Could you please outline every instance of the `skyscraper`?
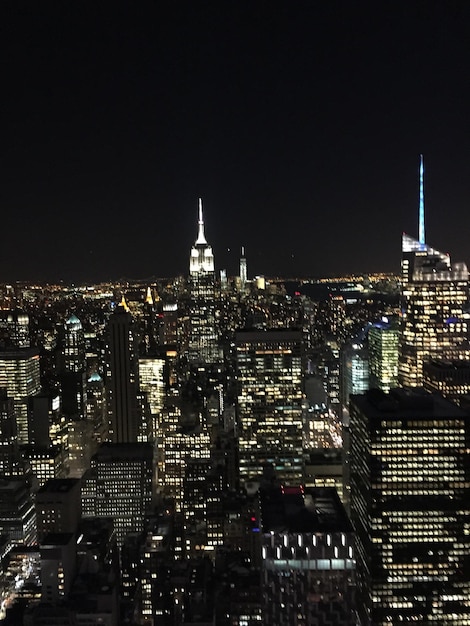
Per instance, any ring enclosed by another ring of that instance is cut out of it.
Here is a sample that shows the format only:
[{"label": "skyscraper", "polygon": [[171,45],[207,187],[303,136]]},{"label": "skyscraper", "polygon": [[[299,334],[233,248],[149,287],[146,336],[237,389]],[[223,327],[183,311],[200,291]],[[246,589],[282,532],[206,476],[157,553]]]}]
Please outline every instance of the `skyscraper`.
[{"label": "skyscraper", "polygon": [[305,489],[301,486],[295,487],[262,489],[260,496],[262,528],[252,527],[255,532],[260,531],[262,561],[261,568],[263,615],[264,625],[302,625],[317,624],[341,626],[356,624],[354,600],[355,570],[352,527],[335,489]]},{"label": "skyscraper", "polygon": [[369,354],[367,342],[364,336],[356,338],[344,346],[341,351],[341,389],[342,403],[343,407],[347,407],[350,395],[365,392],[369,387]]},{"label": "skyscraper", "polygon": [[8,348],[30,348],[29,319],[28,314],[20,310],[19,309],[0,311],[0,346]]},{"label": "skyscraper", "polygon": [[139,371],[139,383],[140,391],[145,393],[152,419],[152,428],[153,438],[157,436],[159,416],[164,404],[166,389],[166,382],[167,372],[165,354],[161,352],[160,354],[147,355],[139,357],[138,363]]},{"label": "skyscraper", "polygon": [[18,440],[20,444],[24,444],[28,443],[28,399],[38,394],[41,388],[40,381],[39,350],[32,348],[19,348],[15,350],[6,350],[0,352],[0,387],[6,388],[8,396],[13,399],[15,415],[17,422],[17,428]]},{"label": "skyscraper", "polygon": [[150,443],[123,443],[117,444],[103,443],[92,458],[91,469],[87,471],[82,480],[82,504],[84,517],[111,517],[114,521],[118,545],[121,547],[127,534],[143,532],[144,527],[145,515],[151,504],[154,473],[153,448]]},{"label": "skyscraper", "polygon": [[86,407],[86,381],[85,372],[86,368],[85,355],[85,343],[83,327],[76,315],[71,315],[64,324],[64,331],[62,350],[62,356],[63,366],[61,374],[62,396],[62,409],[67,418],[75,420],[81,420],[85,417]]},{"label": "skyscraper", "polygon": [[423,373],[423,386],[427,391],[440,393],[447,399],[464,408],[468,408],[469,404],[470,390],[470,361],[466,360],[451,361],[443,360],[432,360],[425,363]]},{"label": "skyscraper", "polygon": [[425,243],[424,210],[424,164],[421,156],[420,167],[419,240],[403,234],[402,242],[402,315],[399,354],[399,381],[402,386],[420,387],[423,381],[423,363],[432,358],[446,358],[451,359],[468,358],[470,353],[468,347],[468,317],[465,311],[468,299],[469,276],[466,263],[451,263],[450,255],[432,248]]},{"label": "skyscraper", "polygon": [[189,352],[192,359],[207,363],[213,363],[219,361],[220,355],[216,325],[216,302],[215,281],[214,258],[212,248],[207,242],[204,231],[204,224],[202,206],[202,200],[199,198],[199,209],[198,236],[191,250],[189,283],[190,287],[190,325]]},{"label": "skyscraper", "polygon": [[138,399],[138,363],[136,351],[137,347],[132,316],[123,298],[121,304],[117,306],[109,321],[109,355],[107,389],[108,393],[109,427],[109,433],[111,440],[115,443],[130,443],[139,441],[141,423]]},{"label": "skyscraper", "polygon": [[465,311],[468,299],[468,270],[465,263],[452,263],[449,255],[438,251],[404,234],[403,238],[402,277],[402,314],[399,356],[399,381],[401,385],[415,387],[423,385],[423,362],[432,358],[442,358],[451,359],[468,358],[468,316]]},{"label": "skyscraper", "polygon": [[8,397],[5,389],[0,388],[0,476],[22,476],[24,472],[24,463],[21,456],[18,443],[17,432],[17,427],[12,399]]},{"label": "skyscraper", "polygon": [[240,478],[243,482],[260,480],[265,468],[272,467],[279,479],[287,484],[299,484],[303,478],[302,437],[303,433],[302,406],[303,393],[302,386],[302,331],[277,329],[265,331],[238,331],[235,336],[236,354],[236,366],[238,386],[238,418],[239,434]]},{"label": "skyscraper", "polygon": [[73,314],[66,320],[64,327],[64,344],[63,349],[64,367],[66,371],[78,373],[84,371],[85,367],[85,343],[83,327],[77,316]]},{"label": "skyscraper", "polygon": [[466,412],[437,395],[431,395],[421,390],[396,389],[387,394],[375,388],[365,394],[351,397],[350,410],[351,454],[351,516],[357,537],[358,606],[362,608],[362,625],[382,626],[406,623],[449,625],[469,624],[470,576],[467,564],[470,547],[468,523],[470,514],[469,449],[470,420]]},{"label": "skyscraper", "polygon": [[371,388],[378,388],[387,391],[397,386],[398,382],[398,353],[399,329],[396,323],[383,320],[372,324],[368,330],[369,366]]}]

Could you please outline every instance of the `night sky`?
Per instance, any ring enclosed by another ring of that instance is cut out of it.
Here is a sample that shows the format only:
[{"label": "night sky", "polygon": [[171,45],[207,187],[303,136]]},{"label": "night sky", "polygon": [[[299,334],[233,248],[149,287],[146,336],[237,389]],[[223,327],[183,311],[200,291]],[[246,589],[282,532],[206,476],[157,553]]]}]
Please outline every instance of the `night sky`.
[{"label": "night sky", "polygon": [[246,245],[249,274],[323,276],[347,272],[398,271],[402,230],[417,236],[419,153],[425,157],[427,242],[470,264],[469,228],[470,222],[470,1],[353,1],[168,1],[131,0],[127,2],[3,0],[0,6],[1,93],[0,176],[0,281],[29,280],[94,281],[124,277],[170,276],[188,273],[190,247],[197,236],[197,197],[203,197],[207,239],[213,246],[217,269],[226,268],[229,275],[237,274],[240,245]]}]

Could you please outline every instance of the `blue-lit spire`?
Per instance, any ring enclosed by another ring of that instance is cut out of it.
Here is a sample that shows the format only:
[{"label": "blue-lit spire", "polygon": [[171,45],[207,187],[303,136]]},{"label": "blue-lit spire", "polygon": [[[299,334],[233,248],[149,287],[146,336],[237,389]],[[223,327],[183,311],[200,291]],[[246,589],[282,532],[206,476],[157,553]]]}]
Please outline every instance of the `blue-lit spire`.
[{"label": "blue-lit spire", "polygon": [[421,153],[420,157],[419,180],[419,231],[418,238],[419,242],[423,247],[425,244],[425,226],[424,203],[424,165],[423,156]]}]

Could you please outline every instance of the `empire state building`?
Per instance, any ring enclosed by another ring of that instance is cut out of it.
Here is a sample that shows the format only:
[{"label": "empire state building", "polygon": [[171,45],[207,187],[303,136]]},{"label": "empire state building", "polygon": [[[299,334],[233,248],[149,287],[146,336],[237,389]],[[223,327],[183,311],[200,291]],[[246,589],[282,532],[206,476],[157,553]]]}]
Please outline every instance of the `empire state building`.
[{"label": "empire state building", "polygon": [[215,281],[214,258],[212,250],[205,237],[202,204],[202,199],[199,200],[198,236],[191,250],[189,283],[190,287],[190,330],[189,345],[190,357],[194,360],[207,364],[214,363],[220,360],[220,351],[218,345],[218,338],[216,330],[216,300]]}]

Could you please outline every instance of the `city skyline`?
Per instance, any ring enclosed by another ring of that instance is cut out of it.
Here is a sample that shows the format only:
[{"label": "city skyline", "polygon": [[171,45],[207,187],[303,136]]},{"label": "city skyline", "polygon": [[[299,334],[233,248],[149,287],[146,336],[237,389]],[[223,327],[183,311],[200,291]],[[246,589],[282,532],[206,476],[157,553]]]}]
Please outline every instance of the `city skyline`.
[{"label": "city skyline", "polygon": [[466,237],[469,157],[466,119],[469,88],[465,75],[470,55],[466,30],[470,8],[464,3],[438,5],[411,3],[390,7],[362,3],[353,7],[344,2],[287,4],[159,6],[149,1],[140,4],[114,3],[100,8],[92,5],[2,7],[5,98],[2,107],[2,190],[0,198],[5,233],[0,254],[0,281],[28,280],[94,282],[125,277],[187,275],[187,251],[195,237],[198,197],[203,197],[207,239],[213,247],[217,271],[225,267],[229,276],[237,274],[241,247],[245,246],[249,275],[326,276],[350,272],[399,271],[401,232],[418,237],[419,155],[424,154],[427,241],[441,250],[452,249],[454,259],[470,262]]}]

